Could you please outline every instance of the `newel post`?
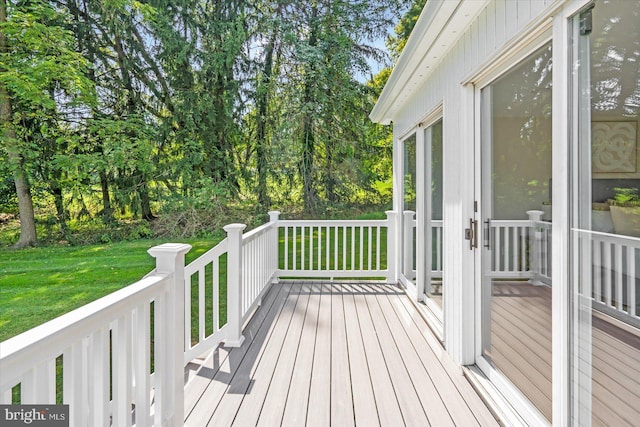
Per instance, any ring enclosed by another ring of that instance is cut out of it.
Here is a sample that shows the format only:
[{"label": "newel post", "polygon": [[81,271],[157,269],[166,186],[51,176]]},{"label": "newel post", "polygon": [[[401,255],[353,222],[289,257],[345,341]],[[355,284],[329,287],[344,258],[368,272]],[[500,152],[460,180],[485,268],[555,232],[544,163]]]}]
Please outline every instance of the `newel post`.
[{"label": "newel post", "polygon": [[397,284],[397,264],[396,262],[397,258],[396,253],[397,255],[396,245],[398,240],[397,223],[396,217],[397,213],[394,211],[386,211],[387,219],[387,283],[392,284]]},{"label": "newel post", "polygon": [[271,232],[273,236],[271,245],[273,245],[271,249],[272,258],[271,263],[271,267],[273,271],[272,276],[272,282],[277,282],[278,278],[279,258],[279,226],[278,224],[280,213],[279,211],[269,211],[268,213],[272,227]]},{"label": "newel post", "polygon": [[226,347],[241,347],[245,337],[242,334],[242,278],[243,274],[242,267],[242,233],[246,226],[245,224],[229,224],[223,228],[227,234],[227,327],[227,332]]},{"label": "newel post", "polygon": [[166,378],[157,380],[155,384],[161,384],[161,390],[156,389],[156,409],[161,411],[160,415],[163,425],[174,426],[182,426],[184,421],[184,377],[185,309],[184,280],[185,254],[191,249],[191,245],[169,243],[149,248],[148,253],[157,260],[155,274],[165,274],[169,276],[170,280],[166,297],[166,312],[164,321],[165,331],[156,331],[156,336],[163,333],[165,342],[164,357],[155,359],[160,360],[164,359],[165,369],[163,369]]},{"label": "newel post", "polygon": [[526,212],[532,225],[532,242],[530,262],[530,268],[534,275],[530,282],[533,284],[542,284],[541,280],[540,280],[542,264],[542,230],[538,224],[542,221],[543,211],[539,210],[530,210]]}]

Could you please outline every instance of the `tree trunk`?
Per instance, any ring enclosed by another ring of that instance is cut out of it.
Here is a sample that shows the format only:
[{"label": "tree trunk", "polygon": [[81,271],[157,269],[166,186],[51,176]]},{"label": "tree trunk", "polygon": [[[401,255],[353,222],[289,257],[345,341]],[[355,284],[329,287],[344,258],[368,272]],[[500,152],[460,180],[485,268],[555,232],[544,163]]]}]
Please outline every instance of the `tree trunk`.
[{"label": "tree trunk", "polygon": [[302,138],[302,157],[301,172],[303,184],[303,189],[304,209],[306,213],[311,214],[315,213],[316,196],[313,183],[313,171],[314,167],[313,162],[313,158],[315,147],[315,138],[313,128],[312,117],[305,117]]},{"label": "tree trunk", "polygon": [[[302,146],[302,159],[300,168],[303,186],[304,211],[309,214],[314,214],[317,197],[313,183],[314,175],[314,166],[315,136],[313,126],[313,113],[306,107],[303,119]],[[313,102],[313,86],[315,83],[312,78],[307,76],[305,80],[303,104],[305,107]],[[317,30],[315,21],[317,17],[317,8],[314,6],[312,10],[311,25],[311,31],[309,39],[309,45],[314,48],[317,44]],[[312,72],[308,73],[312,77],[315,64],[311,63],[310,66]]]},{"label": "tree trunk", "polygon": [[[12,111],[11,100],[7,89],[4,84],[0,84],[0,124],[3,129],[3,138],[5,142],[8,155],[8,160],[12,171],[18,198],[20,222],[20,234],[19,241],[13,246],[18,248],[32,246],[37,243],[37,237],[35,225],[35,218],[30,188],[27,178],[15,130],[12,123]],[[8,53],[8,48],[6,36],[4,32],[0,31],[0,51],[5,54]],[[0,23],[7,22],[6,7],[6,0],[0,0]],[[5,72],[1,68],[0,72]]]},{"label": "tree trunk", "polygon": [[107,175],[104,171],[100,171],[100,179],[102,198],[103,209],[101,214],[104,223],[109,223],[113,222],[113,210],[111,204],[109,189],[109,183]]},{"label": "tree trunk", "polygon": [[[117,55],[117,61],[120,68],[121,76],[123,84],[127,92],[127,110],[130,115],[134,115],[137,109],[138,97],[133,86],[131,77],[127,68],[126,59],[126,55],[120,37],[116,35],[114,45]],[[140,183],[134,178],[134,185],[137,185],[137,191],[140,199],[141,217],[149,221],[156,218],[151,211],[150,200],[146,177],[144,172],[139,172],[138,178]]]},{"label": "tree trunk", "polygon": [[62,232],[66,235],[67,230],[66,217],[66,213],[64,208],[63,191],[61,187],[57,181],[51,183],[51,191],[54,197],[54,202],[56,209],[57,216],[58,222],[61,228]]},{"label": "tree trunk", "polygon": [[141,208],[141,212],[142,218],[148,221],[152,221],[152,220],[156,219],[151,210],[149,192],[147,183],[143,176],[139,179],[142,181],[138,188],[138,194],[140,198]]},{"label": "tree trunk", "polygon": [[336,182],[334,175],[333,166],[333,153],[334,149],[331,138],[327,138],[325,145],[326,167],[325,188],[327,200],[332,204],[336,202],[336,196],[335,192]]},{"label": "tree trunk", "polygon": [[258,182],[257,189],[258,197],[258,201],[261,206],[266,207],[270,204],[267,188],[267,177],[268,163],[267,154],[269,142],[267,132],[268,107],[271,88],[271,78],[273,66],[273,56],[276,42],[277,30],[274,28],[273,33],[265,52],[265,60],[262,77],[262,81],[257,84],[259,84],[257,93],[258,99],[257,135],[256,136],[256,153]]}]

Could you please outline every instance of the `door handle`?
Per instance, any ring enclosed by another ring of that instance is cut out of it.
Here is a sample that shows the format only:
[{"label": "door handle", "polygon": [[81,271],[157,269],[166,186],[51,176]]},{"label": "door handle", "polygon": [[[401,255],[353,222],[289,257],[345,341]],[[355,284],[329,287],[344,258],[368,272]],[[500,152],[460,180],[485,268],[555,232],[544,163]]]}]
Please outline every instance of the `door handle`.
[{"label": "door handle", "polygon": [[485,234],[485,240],[484,247],[488,249],[492,248],[491,247],[491,219],[487,219],[484,223],[486,224],[486,228],[484,232]]},{"label": "door handle", "polygon": [[477,225],[477,221],[471,218],[470,217],[469,222],[470,227],[465,229],[465,239],[469,241],[470,246],[469,249],[472,250],[478,247],[477,240],[478,234]]}]

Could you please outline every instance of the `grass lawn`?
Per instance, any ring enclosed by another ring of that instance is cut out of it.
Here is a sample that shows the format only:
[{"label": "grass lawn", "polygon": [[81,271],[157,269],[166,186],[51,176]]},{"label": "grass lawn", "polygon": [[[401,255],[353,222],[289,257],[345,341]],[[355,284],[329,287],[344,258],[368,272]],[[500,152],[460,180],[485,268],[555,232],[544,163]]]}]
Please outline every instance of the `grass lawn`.
[{"label": "grass lawn", "polygon": [[[23,332],[135,282],[155,267],[155,261],[146,251],[151,247],[169,240],[138,240],[134,241],[99,245],[77,246],[53,246],[14,250],[0,246],[0,342]],[[170,241],[190,243],[193,247],[186,257],[187,264],[214,246],[225,237],[221,231],[210,239],[186,240],[175,239]],[[226,255],[220,262],[220,324],[226,323]],[[192,338],[197,337],[198,312],[198,298],[197,281],[192,279]],[[333,268],[335,233],[330,230],[330,266],[321,260],[323,268]],[[386,267],[386,232],[382,232],[381,241],[381,264]],[[357,219],[384,219],[384,213],[377,213],[355,215]],[[280,266],[284,268],[284,237],[282,229],[280,235]],[[341,268],[351,268],[351,249],[345,248],[348,254],[346,264],[339,263]],[[296,247],[298,263],[300,263],[302,242],[298,234]],[[207,317],[211,312],[211,294],[206,289]],[[314,234],[317,238],[319,232],[326,245],[326,231],[315,229]],[[342,255],[342,234],[338,235],[338,249]],[[356,245],[354,259],[359,260],[360,246]],[[293,244],[289,242],[289,256],[293,256]],[[313,251],[318,254],[318,242],[316,238]],[[211,270],[207,269],[207,283],[210,283]],[[212,332],[212,326],[207,322],[207,333]],[[311,249],[308,240],[305,246],[308,254]],[[361,231],[356,231],[354,236],[358,241]],[[365,253],[369,252],[368,242],[364,246]],[[312,261],[317,269],[317,255]],[[366,254],[364,266],[369,262]]]},{"label": "grass lawn", "polygon": [[[0,342],[135,282],[155,267],[155,260],[146,252],[150,247],[167,242],[156,240],[140,240],[101,245],[70,247],[56,246],[15,250],[0,247]],[[186,263],[190,262],[212,247],[223,238],[222,234],[208,240],[183,240],[194,247],[186,256]]]}]

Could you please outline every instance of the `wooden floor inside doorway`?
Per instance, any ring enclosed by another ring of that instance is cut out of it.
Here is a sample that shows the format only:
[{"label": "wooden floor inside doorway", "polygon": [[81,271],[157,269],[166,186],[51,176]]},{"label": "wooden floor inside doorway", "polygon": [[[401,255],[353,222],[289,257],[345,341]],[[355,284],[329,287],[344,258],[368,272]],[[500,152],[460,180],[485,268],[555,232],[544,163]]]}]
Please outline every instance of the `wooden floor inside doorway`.
[{"label": "wooden floor inside doorway", "polygon": [[[522,282],[494,282],[492,303],[491,342],[492,346],[489,354],[494,364],[550,420],[552,415],[551,376],[551,288],[546,286],[535,286]],[[592,368],[592,426],[637,426],[640,419],[640,337],[616,326],[617,321],[600,314],[592,316],[592,344],[591,348]]]}]

